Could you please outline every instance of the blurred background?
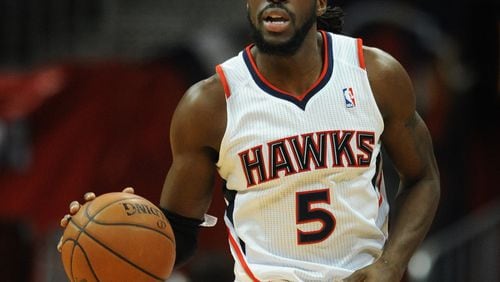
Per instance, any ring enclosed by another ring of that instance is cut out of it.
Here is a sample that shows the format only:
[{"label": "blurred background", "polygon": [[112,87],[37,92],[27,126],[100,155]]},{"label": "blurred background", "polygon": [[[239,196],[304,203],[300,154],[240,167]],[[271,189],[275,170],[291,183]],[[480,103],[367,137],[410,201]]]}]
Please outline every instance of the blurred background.
[{"label": "blurred background", "polygon": [[[90,190],[100,194],[134,186],[137,193],[158,203],[164,177],[171,161],[169,138],[170,119],[179,99],[191,84],[214,73],[214,66],[233,56],[250,42],[244,1],[224,0],[141,0],[0,0],[0,278],[7,282],[32,282],[67,281],[55,246],[61,234],[58,221],[67,212],[69,203]],[[344,34],[363,38],[366,45],[376,46],[387,51],[400,60],[412,77],[417,95],[418,109],[430,128],[441,173],[442,191],[440,209],[427,239],[411,261],[405,281],[500,281],[500,148],[499,18],[499,3],[494,0],[456,1],[447,0],[365,1],[338,1],[346,12]],[[210,212],[221,219],[217,227],[202,230],[200,246],[196,258],[172,277],[171,281],[232,281],[232,260],[228,252],[226,231],[222,221],[224,205],[219,180]],[[386,161],[390,197],[394,197],[397,178]]]}]

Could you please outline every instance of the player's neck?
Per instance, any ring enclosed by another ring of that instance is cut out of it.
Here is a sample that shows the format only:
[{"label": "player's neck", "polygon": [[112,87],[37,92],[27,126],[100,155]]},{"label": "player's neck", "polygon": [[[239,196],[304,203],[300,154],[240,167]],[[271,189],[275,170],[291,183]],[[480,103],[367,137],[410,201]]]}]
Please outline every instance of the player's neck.
[{"label": "player's neck", "polygon": [[279,56],[261,53],[255,48],[252,52],[259,70],[266,79],[275,86],[294,95],[301,95],[315,83],[321,72],[323,67],[323,50],[322,36],[316,32],[311,32],[305,39],[302,45],[294,55],[288,56]]}]

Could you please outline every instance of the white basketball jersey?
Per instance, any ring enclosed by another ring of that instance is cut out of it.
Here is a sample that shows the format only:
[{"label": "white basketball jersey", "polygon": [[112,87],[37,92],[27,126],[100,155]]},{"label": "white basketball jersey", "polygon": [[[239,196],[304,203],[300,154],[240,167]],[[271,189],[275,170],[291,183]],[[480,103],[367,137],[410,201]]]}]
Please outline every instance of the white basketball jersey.
[{"label": "white basketball jersey", "polygon": [[386,200],[381,170],[380,139],[384,124],[370,87],[364,64],[361,40],[323,32],[324,60],[322,73],[315,84],[305,93],[298,98],[270,84],[259,71],[248,47],[237,56],[216,67],[224,87],[227,99],[227,127],[221,145],[217,167],[227,186],[225,222],[228,228],[230,248],[234,258],[236,281],[336,281],[369,264],[379,257],[387,237],[388,204]]}]

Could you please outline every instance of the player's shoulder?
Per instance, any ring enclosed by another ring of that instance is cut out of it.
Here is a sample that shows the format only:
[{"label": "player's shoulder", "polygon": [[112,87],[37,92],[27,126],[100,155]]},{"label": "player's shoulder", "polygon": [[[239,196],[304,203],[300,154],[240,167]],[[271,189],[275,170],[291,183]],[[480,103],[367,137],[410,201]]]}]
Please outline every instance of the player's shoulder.
[{"label": "player's shoulder", "polygon": [[172,124],[171,129],[182,139],[200,143],[217,149],[225,129],[226,120],[225,99],[224,89],[217,74],[196,83],[188,89],[177,106],[176,110],[172,119]]},{"label": "player's shoulder", "polygon": [[190,115],[196,114],[202,116],[209,115],[224,110],[225,106],[225,99],[224,88],[218,75],[215,74],[208,78],[200,81],[191,86],[186,92],[177,106],[177,111],[189,112]]},{"label": "player's shoulder", "polygon": [[379,107],[383,115],[384,115],[397,105],[401,106],[406,105],[413,106],[415,97],[414,96],[412,83],[407,72],[398,60],[388,53],[375,47],[363,46],[363,51],[368,78],[376,100]]},{"label": "player's shoulder", "polygon": [[399,76],[407,74],[403,67],[398,60],[388,53],[378,48],[366,46],[363,46],[363,52],[366,65],[367,71],[370,77],[376,79],[385,79],[391,77],[396,78]]}]

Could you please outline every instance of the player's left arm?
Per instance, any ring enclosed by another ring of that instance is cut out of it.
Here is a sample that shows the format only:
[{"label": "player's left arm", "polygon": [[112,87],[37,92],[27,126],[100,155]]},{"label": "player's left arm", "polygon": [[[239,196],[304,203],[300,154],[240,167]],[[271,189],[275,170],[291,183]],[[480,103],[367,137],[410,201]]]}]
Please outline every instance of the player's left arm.
[{"label": "player's left arm", "polygon": [[395,202],[389,228],[389,235],[381,257],[373,264],[354,273],[345,281],[400,281],[414,252],[426,235],[434,218],[440,195],[439,173],[434,154],[430,134],[424,122],[416,111],[415,97],[411,81],[407,73],[397,61],[385,52],[372,48],[365,48],[365,58],[369,80],[378,105],[384,119],[384,131],[382,135],[382,142],[400,177],[400,185]]}]

